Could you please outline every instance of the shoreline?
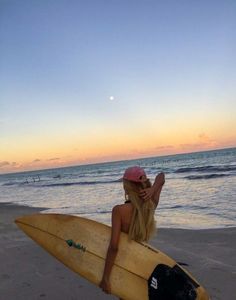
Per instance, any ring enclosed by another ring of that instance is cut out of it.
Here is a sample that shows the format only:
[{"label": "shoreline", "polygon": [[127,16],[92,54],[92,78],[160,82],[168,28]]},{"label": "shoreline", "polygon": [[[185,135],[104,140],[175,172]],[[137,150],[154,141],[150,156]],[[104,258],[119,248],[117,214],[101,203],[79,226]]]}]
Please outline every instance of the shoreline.
[{"label": "shoreline", "polygon": [[[1,255],[0,288],[3,299],[14,299],[17,294],[17,299],[21,300],[30,299],[81,299],[85,300],[96,299],[116,299],[114,296],[106,295],[97,287],[71,271],[45,251],[18,229],[14,222],[15,218],[23,215],[40,212],[47,208],[37,208],[8,203],[0,203],[0,250],[3,255]],[[236,242],[236,227],[223,228],[217,229],[184,229],[162,228],[157,229],[157,233],[150,243],[151,245],[159,249],[177,261],[187,265],[182,266],[191,273],[206,289],[210,295],[212,300],[234,300],[236,293],[236,260],[235,256]]]}]

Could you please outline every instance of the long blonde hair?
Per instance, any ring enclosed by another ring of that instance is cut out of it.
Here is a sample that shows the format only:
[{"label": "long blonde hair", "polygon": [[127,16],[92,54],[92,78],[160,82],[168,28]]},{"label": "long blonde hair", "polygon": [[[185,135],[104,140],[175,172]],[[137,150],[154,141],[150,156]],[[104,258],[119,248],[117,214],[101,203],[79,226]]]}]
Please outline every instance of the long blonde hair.
[{"label": "long blonde hair", "polygon": [[138,183],[123,179],[123,184],[125,192],[125,196],[126,200],[130,200],[134,207],[133,213],[130,226],[128,235],[130,240],[131,239],[138,241],[148,241],[152,234],[154,233],[155,229],[154,213],[155,209],[154,204],[152,200],[144,201],[139,195],[140,191],[146,188],[151,187],[151,183],[147,178],[147,181]]}]

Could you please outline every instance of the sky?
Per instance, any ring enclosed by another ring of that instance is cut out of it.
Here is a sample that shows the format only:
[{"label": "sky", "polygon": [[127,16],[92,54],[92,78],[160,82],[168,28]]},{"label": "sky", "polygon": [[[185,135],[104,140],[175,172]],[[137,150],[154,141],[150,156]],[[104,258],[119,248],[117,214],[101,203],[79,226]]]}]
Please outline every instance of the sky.
[{"label": "sky", "polygon": [[7,0],[0,0],[0,173],[39,169],[92,163],[208,150],[232,147],[236,147],[236,1],[150,0],[86,0],[82,1],[44,0],[15,1]]}]

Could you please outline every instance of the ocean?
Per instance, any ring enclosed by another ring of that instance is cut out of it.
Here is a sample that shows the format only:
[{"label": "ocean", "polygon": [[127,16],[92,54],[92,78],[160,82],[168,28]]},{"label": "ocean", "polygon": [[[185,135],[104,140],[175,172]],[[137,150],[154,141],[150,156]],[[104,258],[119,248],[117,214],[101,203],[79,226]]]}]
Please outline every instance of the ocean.
[{"label": "ocean", "polygon": [[155,215],[158,227],[195,229],[222,228],[236,226],[236,148],[220,150],[146,158],[131,160],[77,166],[61,168],[0,175],[0,203],[6,202],[34,207],[44,208],[43,212],[63,213],[83,216],[110,225],[111,212],[113,205],[124,203],[124,193],[121,180],[124,170],[128,167],[135,165],[143,167],[152,182],[158,173],[165,172],[166,180]]}]

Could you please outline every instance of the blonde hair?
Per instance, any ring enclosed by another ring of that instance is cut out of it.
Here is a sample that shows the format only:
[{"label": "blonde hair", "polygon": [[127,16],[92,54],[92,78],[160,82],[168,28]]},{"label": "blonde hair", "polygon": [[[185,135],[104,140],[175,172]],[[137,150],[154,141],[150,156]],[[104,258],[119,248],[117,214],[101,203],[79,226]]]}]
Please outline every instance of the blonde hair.
[{"label": "blonde hair", "polygon": [[152,200],[144,201],[139,195],[140,191],[146,188],[151,187],[151,183],[147,178],[147,181],[138,183],[123,179],[123,184],[125,192],[125,196],[126,200],[130,200],[134,207],[134,209],[132,217],[128,235],[130,240],[131,239],[138,241],[148,241],[152,234],[154,233],[155,229],[154,213],[155,209],[154,204]]}]

